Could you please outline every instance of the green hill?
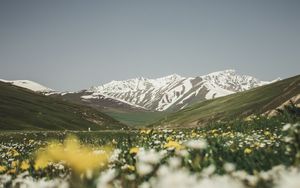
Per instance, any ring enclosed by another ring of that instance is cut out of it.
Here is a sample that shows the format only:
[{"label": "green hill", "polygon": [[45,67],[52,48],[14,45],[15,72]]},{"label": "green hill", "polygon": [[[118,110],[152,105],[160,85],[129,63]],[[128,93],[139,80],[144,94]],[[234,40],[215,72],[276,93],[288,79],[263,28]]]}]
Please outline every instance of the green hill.
[{"label": "green hill", "polygon": [[127,126],[112,118],[90,107],[71,103],[57,98],[49,97],[35,93],[29,90],[14,86],[8,83],[0,82],[0,130],[88,130],[89,127],[92,130],[117,129],[126,128]]},{"label": "green hill", "polygon": [[275,109],[279,106],[293,97],[300,94],[300,75],[280,81],[267,85],[243,92],[238,93],[223,97],[198,103],[177,112],[168,115],[163,118],[150,126],[173,127],[194,127],[204,125],[209,123],[209,122],[221,120],[230,120],[236,118],[243,118],[248,116],[252,114],[261,114],[271,110]]}]

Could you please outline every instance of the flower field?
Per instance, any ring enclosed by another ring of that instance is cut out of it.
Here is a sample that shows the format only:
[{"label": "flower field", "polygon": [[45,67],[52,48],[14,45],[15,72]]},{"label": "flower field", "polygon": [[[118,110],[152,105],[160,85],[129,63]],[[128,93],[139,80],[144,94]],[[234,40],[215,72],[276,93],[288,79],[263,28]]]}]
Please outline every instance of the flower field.
[{"label": "flower field", "polygon": [[148,129],[124,131],[76,132],[0,132],[0,187],[97,187],[101,188],[120,187],[162,188],[169,187],[177,188],[194,187],[216,188],[223,187],[260,187],[264,188],[275,187],[299,187],[300,183],[300,145],[300,125],[296,119],[276,118],[268,119],[261,117],[255,117],[248,121],[219,122],[202,128],[186,129]]}]

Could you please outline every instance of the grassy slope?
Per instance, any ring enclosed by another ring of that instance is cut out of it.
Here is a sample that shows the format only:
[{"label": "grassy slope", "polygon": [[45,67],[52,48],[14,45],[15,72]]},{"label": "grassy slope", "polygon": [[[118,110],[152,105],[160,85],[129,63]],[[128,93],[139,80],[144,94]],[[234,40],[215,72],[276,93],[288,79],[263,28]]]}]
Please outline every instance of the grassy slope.
[{"label": "grassy slope", "polygon": [[0,82],[0,130],[66,130],[64,129],[73,130],[87,130],[89,126],[92,130],[109,129],[118,129],[124,127],[121,123],[106,115],[89,107],[79,105],[71,103],[32,92],[32,91],[11,85],[6,83]]},{"label": "grassy slope", "polygon": [[300,93],[300,75],[294,77],[280,81],[275,83],[260,87],[247,91],[211,100],[204,101],[169,115],[152,125],[154,126],[179,127],[192,127],[197,126],[211,122],[213,120],[229,120],[233,118],[240,117],[245,117],[251,114],[260,114],[269,110],[275,108],[295,95]]}]

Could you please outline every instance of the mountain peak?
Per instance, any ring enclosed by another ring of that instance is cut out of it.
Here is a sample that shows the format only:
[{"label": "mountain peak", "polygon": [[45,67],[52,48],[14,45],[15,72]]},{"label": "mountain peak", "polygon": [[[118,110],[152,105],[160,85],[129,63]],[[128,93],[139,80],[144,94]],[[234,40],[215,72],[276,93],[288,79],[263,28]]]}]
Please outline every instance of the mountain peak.
[{"label": "mountain peak", "polygon": [[13,85],[24,88],[37,92],[52,92],[55,91],[42,85],[38,83],[28,80],[6,80],[0,79],[0,81],[12,84]]},{"label": "mountain peak", "polygon": [[167,76],[165,77],[176,78],[181,78],[183,77],[175,73]]},{"label": "mountain peak", "polygon": [[238,72],[234,69],[225,69],[227,70],[218,71],[210,73],[204,76],[215,76],[227,74],[232,75],[236,74]]}]

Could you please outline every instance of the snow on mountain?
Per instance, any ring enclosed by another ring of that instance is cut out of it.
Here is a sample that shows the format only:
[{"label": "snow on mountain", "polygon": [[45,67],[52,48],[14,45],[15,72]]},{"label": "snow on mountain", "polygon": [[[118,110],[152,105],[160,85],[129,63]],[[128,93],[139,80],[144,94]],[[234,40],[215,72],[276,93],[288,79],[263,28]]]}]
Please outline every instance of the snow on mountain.
[{"label": "snow on mountain", "polygon": [[24,88],[31,90],[35,92],[44,92],[42,93],[51,92],[55,91],[42,85],[38,83],[32,81],[26,80],[6,80],[0,79],[0,81],[8,83],[11,83],[13,85]]},{"label": "snow on mountain", "polygon": [[[226,70],[212,73],[206,75],[193,78],[186,78],[175,74],[156,79],[148,79],[143,77],[121,81],[113,81],[103,85],[89,88],[87,91],[91,92],[93,96],[101,95],[126,102],[133,105],[145,108],[145,109],[152,110],[163,111],[169,109],[181,109],[191,104],[204,100],[211,99],[247,90],[270,83],[262,81],[250,76],[237,74],[235,70]],[[85,99],[90,96],[84,96]]]},{"label": "snow on mountain", "polygon": [[154,79],[150,79],[141,77],[122,81],[112,81],[106,84],[92,87],[86,90],[75,92],[60,93],[32,81],[24,80],[13,80],[15,81],[0,80],[0,81],[12,83],[14,85],[29,89],[33,91],[44,93],[46,95],[50,95],[54,94],[74,100],[74,99],[91,104],[95,104],[113,106],[125,106],[134,109],[142,109],[155,111],[174,110],[178,110],[198,102],[232,94],[250,89],[277,81],[278,79],[271,82],[261,81],[251,76],[237,74],[235,70],[230,69],[228,70],[220,71],[197,77],[185,77],[175,74],[160,78]]}]

